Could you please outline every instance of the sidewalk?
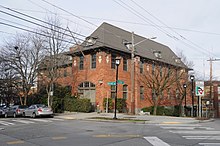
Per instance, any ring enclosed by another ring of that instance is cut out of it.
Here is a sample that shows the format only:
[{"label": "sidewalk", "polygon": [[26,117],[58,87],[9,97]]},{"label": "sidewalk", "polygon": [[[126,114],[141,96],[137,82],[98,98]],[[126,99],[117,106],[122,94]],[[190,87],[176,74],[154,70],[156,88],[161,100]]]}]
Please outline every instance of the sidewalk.
[{"label": "sidewalk", "polygon": [[[143,123],[150,124],[188,124],[193,123],[208,122],[213,121],[213,119],[205,120],[197,120],[196,118],[186,117],[180,117],[162,116],[144,115],[130,115],[122,113],[117,113],[118,122],[121,119],[126,119],[141,120],[146,121]],[[94,112],[90,113],[86,113],[70,112],[72,113],[68,113],[58,114],[54,116],[57,118],[72,120],[91,120],[91,118],[99,117],[104,118],[113,118],[114,114],[112,113],[100,113]],[[117,122],[117,120],[116,120],[110,120],[108,121]],[[95,119],[98,121],[102,121],[104,120]],[[106,119],[105,121],[107,121]],[[126,122],[125,120],[124,122]]]}]

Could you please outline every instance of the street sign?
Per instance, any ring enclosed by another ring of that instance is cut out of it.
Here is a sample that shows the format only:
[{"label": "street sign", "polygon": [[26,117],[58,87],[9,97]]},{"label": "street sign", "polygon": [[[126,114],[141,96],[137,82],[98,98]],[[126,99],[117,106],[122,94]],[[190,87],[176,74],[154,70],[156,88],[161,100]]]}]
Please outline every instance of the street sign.
[{"label": "street sign", "polygon": [[[116,82],[109,82],[106,84],[111,85],[116,85]],[[120,80],[119,79],[117,83],[120,84],[124,84],[124,81]]]},{"label": "street sign", "polygon": [[118,80],[118,84],[124,84],[124,81],[120,80]]},{"label": "street sign", "polygon": [[204,96],[204,81],[196,81],[196,87],[195,92],[196,90],[196,96]]},{"label": "street sign", "polygon": [[116,85],[116,82],[108,82],[108,85]]}]

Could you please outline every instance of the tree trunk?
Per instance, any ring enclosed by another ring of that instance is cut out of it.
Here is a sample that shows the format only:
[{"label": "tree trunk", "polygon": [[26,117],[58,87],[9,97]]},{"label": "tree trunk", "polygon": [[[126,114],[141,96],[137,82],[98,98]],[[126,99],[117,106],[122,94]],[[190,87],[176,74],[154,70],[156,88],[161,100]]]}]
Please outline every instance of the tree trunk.
[{"label": "tree trunk", "polygon": [[157,113],[157,108],[158,106],[157,101],[154,105],[154,108],[153,115],[156,115]]},{"label": "tree trunk", "polygon": [[23,105],[22,97],[20,96],[19,95],[20,100],[20,104]]},{"label": "tree trunk", "polygon": [[48,107],[52,107],[50,105],[50,96],[51,98],[50,93],[49,91],[48,96]]}]

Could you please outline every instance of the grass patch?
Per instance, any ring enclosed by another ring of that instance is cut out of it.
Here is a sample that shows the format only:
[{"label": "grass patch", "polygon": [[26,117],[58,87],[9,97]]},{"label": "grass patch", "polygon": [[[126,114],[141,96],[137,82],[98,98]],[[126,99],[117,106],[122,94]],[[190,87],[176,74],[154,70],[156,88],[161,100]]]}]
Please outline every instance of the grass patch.
[{"label": "grass patch", "polygon": [[148,120],[133,119],[127,118],[120,118],[116,119],[105,117],[92,117],[89,119],[103,120],[117,121],[121,121],[134,122],[144,122]]}]

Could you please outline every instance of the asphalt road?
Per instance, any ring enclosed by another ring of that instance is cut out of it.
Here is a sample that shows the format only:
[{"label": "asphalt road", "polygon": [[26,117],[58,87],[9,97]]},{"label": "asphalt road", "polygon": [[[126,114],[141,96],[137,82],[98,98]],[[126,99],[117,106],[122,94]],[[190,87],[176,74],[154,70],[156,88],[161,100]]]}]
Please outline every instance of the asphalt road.
[{"label": "asphalt road", "polygon": [[212,144],[220,145],[220,120],[215,120],[214,122],[193,124],[165,124],[161,125],[155,124],[122,123],[104,122],[91,121],[79,120],[68,120],[53,118],[39,118],[35,119],[25,118],[10,118],[6,119],[2,118],[0,120],[0,142],[0,146],[9,146],[7,145],[16,146],[149,146],[153,145],[158,146],[181,146],[189,145],[187,146],[202,145],[214,145]]}]

